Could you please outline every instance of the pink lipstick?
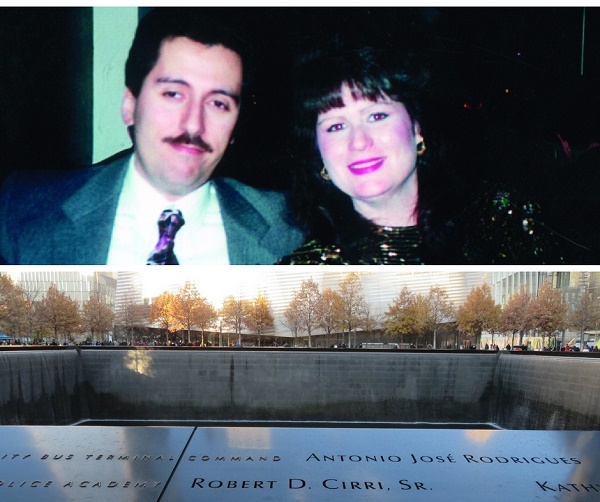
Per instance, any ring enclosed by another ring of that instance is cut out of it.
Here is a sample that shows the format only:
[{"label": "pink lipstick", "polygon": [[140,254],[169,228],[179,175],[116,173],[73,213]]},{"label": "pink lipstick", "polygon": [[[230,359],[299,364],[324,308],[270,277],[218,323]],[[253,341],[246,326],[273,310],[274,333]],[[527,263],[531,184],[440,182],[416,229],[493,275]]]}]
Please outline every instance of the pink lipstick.
[{"label": "pink lipstick", "polygon": [[375,158],[362,159],[348,165],[348,169],[355,175],[363,175],[371,173],[379,169],[383,165],[385,161],[385,157],[377,157]]}]

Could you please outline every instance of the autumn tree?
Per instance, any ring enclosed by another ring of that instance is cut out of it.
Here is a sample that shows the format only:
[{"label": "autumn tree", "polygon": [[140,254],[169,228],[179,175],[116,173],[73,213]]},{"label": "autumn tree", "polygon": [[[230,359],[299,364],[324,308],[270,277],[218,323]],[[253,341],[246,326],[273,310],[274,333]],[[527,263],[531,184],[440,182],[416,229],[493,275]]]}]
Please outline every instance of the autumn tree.
[{"label": "autumn tree", "polygon": [[366,333],[372,334],[375,329],[380,325],[381,320],[381,316],[375,314],[370,304],[365,301],[360,308],[359,313],[358,327],[362,328]]},{"label": "autumn tree", "polygon": [[298,309],[298,313],[301,323],[301,329],[308,334],[308,347],[312,347],[311,335],[313,330],[319,327],[319,322],[318,311],[321,300],[321,295],[318,284],[311,278],[302,282],[299,291],[294,293],[294,297]]},{"label": "autumn tree", "polygon": [[584,337],[585,331],[596,328],[600,322],[600,302],[598,298],[594,296],[587,286],[579,296],[574,304],[570,308],[568,312],[568,326],[577,330],[580,334],[580,346],[582,350],[585,346],[585,342]]},{"label": "autumn tree", "polygon": [[0,324],[4,323],[10,313],[9,306],[7,301],[13,293],[16,287],[13,280],[9,275],[4,273],[0,273]]},{"label": "autumn tree", "polygon": [[195,313],[195,323],[197,327],[201,329],[202,340],[204,340],[204,333],[215,324],[218,318],[217,310],[215,308],[206,298],[202,297],[202,298]]},{"label": "autumn tree", "polygon": [[418,292],[414,297],[412,310],[415,321],[414,331],[415,337],[415,345],[418,345],[419,338],[425,335],[429,327],[429,303],[428,296]]},{"label": "autumn tree", "polygon": [[176,314],[176,295],[167,291],[165,291],[155,298],[152,301],[149,312],[149,322],[157,324],[161,328],[165,330],[166,344],[170,346],[169,338],[169,334],[174,332],[181,328],[181,325],[178,320]]},{"label": "autumn tree", "polygon": [[66,342],[69,334],[77,331],[82,322],[77,301],[68,297],[64,292],[58,290],[54,283],[49,288],[45,296],[39,305],[38,311],[40,318],[41,324],[53,332],[55,341],[59,341],[59,334],[63,334]]},{"label": "autumn tree", "polygon": [[458,309],[456,322],[459,330],[464,333],[475,337],[475,347],[479,348],[481,335],[485,331],[493,332],[499,328],[501,306],[495,304],[492,296],[490,286],[485,283],[482,286],[473,288],[467,297],[464,304],[459,307]]},{"label": "autumn tree", "polygon": [[317,315],[318,327],[322,329],[325,333],[329,343],[331,335],[334,330],[339,324],[338,312],[341,310],[341,297],[337,292],[330,288],[325,288],[322,293],[317,308]]},{"label": "autumn tree", "polygon": [[440,286],[435,286],[431,287],[427,296],[427,313],[426,326],[433,331],[433,349],[437,348],[437,335],[442,325],[448,323],[455,315],[456,311],[453,303],[449,298],[446,290]]},{"label": "autumn tree", "polygon": [[0,329],[16,338],[27,326],[26,318],[27,306],[24,292],[19,286],[15,284],[10,276],[3,273],[0,277]]},{"label": "autumn tree", "polygon": [[352,345],[352,333],[356,328],[360,321],[360,316],[365,300],[362,290],[362,285],[360,277],[357,272],[349,272],[339,284],[339,295],[340,299],[338,317],[342,328],[348,330],[348,339],[349,345]]},{"label": "autumn tree", "polygon": [[39,315],[40,306],[38,301],[36,301],[40,294],[39,291],[23,291],[23,316],[25,329],[30,337],[39,338],[42,336],[43,330]]},{"label": "autumn tree", "polygon": [[187,340],[188,344],[191,343],[191,331],[195,324],[195,315],[197,307],[201,297],[195,285],[189,281],[186,281],[183,286],[174,297],[174,315],[178,322],[187,333]]},{"label": "autumn tree", "polygon": [[148,320],[148,310],[146,305],[137,301],[138,295],[135,289],[131,288],[129,292],[125,294],[117,309],[115,319],[117,324],[123,328],[127,334],[128,342],[133,343],[133,338],[134,330],[139,327],[145,325]]},{"label": "autumn tree", "polygon": [[514,337],[515,333],[519,333],[519,345],[523,344],[523,335],[532,328],[531,305],[532,299],[531,295],[523,284],[519,291],[513,294],[509,299],[506,306],[501,310],[501,327],[502,331],[511,331],[513,336],[512,343],[514,346]]},{"label": "autumn tree", "polygon": [[230,294],[225,300],[219,315],[222,319],[223,324],[234,329],[238,337],[238,345],[241,345],[241,332],[245,325],[245,320],[251,303],[247,300],[241,299],[236,299]]},{"label": "autumn tree", "polygon": [[530,308],[532,324],[533,328],[542,334],[542,338],[549,337],[555,332],[564,329],[567,323],[567,318],[568,306],[564,301],[559,290],[552,287],[550,280],[548,280],[541,285],[536,298],[532,299]]},{"label": "autumn tree", "polygon": [[296,340],[299,333],[302,327],[302,320],[299,312],[298,305],[298,299],[294,297],[283,312],[286,321],[281,323],[285,326],[292,332],[294,339],[294,347],[297,343]]},{"label": "autumn tree", "polygon": [[258,293],[256,298],[249,302],[247,311],[244,322],[248,329],[257,333],[258,337],[258,345],[261,346],[261,335],[264,329],[273,326],[274,320],[271,310],[271,302],[262,291]]},{"label": "autumn tree", "polygon": [[423,295],[416,295],[405,285],[397,296],[388,307],[384,315],[383,325],[386,333],[391,336],[397,336],[402,342],[405,335],[415,335],[415,343],[418,344],[418,338],[423,333],[426,326],[426,302]]},{"label": "autumn tree", "polygon": [[106,303],[105,299],[101,296],[99,291],[92,291],[87,301],[83,304],[82,315],[82,319],[87,329],[90,332],[92,341],[96,339],[96,334],[103,335],[111,331],[115,317],[112,307]]},{"label": "autumn tree", "polygon": [[198,291],[196,285],[187,280],[175,298],[175,316],[178,322],[187,332],[188,343],[191,343],[191,332],[192,328],[197,327],[201,329],[202,333],[202,343],[204,343],[204,332],[217,317],[214,307]]}]

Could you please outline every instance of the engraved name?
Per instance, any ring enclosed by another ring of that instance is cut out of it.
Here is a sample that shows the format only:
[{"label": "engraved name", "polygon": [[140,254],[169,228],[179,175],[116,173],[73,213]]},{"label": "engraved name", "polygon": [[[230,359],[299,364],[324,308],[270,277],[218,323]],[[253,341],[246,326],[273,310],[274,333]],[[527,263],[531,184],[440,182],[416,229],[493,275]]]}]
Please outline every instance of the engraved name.
[{"label": "engraved name", "polygon": [[566,492],[593,493],[600,493],[600,483],[562,483],[564,484],[557,483],[553,483],[546,481],[536,481],[537,486],[545,492]]}]

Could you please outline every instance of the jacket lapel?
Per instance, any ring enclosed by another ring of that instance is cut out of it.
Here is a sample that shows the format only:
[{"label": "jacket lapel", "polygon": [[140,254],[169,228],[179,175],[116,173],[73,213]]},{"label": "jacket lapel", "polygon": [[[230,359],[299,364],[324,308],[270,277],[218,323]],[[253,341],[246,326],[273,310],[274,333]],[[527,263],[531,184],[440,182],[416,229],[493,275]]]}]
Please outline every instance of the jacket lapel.
[{"label": "jacket lapel", "polygon": [[113,225],[120,194],[129,160],[129,155],[108,165],[93,167],[89,178],[77,191],[62,204],[62,209],[69,224],[56,232],[57,243],[62,243],[56,248],[58,253],[63,253],[71,258],[65,261],[56,256],[57,260],[77,264],[105,264],[107,260]]},{"label": "jacket lapel", "polygon": [[230,264],[257,264],[273,261],[274,251],[268,248],[268,243],[275,239],[272,235],[273,229],[262,215],[258,208],[249,202],[235,187],[228,178],[215,178],[214,180],[218,195],[221,213],[225,228]]}]

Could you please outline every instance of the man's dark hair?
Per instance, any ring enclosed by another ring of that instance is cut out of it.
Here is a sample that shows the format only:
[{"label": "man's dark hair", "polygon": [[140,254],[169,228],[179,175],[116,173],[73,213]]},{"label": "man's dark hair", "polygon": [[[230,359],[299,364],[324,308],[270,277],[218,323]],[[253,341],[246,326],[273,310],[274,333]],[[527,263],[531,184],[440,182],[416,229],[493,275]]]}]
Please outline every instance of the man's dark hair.
[{"label": "man's dark hair", "polygon": [[185,37],[197,42],[210,46],[221,45],[237,53],[242,59],[244,71],[244,84],[246,84],[250,71],[251,63],[248,49],[249,43],[241,17],[236,15],[236,10],[232,9],[200,8],[152,8],[140,21],[125,66],[125,84],[134,97],[138,97],[145,79],[155,65],[158,60],[161,46],[164,41],[179,37]]}]

